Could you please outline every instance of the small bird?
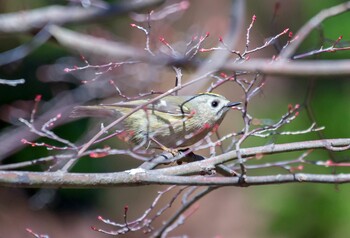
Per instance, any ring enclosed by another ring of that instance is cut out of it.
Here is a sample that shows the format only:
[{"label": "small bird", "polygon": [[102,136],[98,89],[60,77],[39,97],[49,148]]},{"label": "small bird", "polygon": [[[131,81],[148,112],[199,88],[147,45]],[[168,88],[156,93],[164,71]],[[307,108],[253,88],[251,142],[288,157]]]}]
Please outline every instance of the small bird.
[{"label": "small bird", "polygon": [[[166,150],[175,150],[187,148],[204,138],[209,132],[218,127],[229,109],[240,104],[240,102],[231,102],[221,95],[212,93],[204,93],[191,96],[167,96],[153,103],[148,104],[143,108],[133,113],[123,121],[123,130],[124,140],[130,141],[134,144],[143,146],[147,148],[154,148]],[[72,112],[71,117],[108,117],[117,118],[129,113],[136,107],[146,103],[150,100],[145,99],[143,100],[136,100],[111,104],[104,104],[93,106],[76,106]]]}]

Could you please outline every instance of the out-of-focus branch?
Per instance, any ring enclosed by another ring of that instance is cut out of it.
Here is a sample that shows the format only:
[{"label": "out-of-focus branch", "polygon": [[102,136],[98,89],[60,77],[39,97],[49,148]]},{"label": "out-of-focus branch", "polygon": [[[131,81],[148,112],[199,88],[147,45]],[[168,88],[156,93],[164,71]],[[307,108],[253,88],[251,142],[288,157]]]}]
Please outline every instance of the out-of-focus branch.
[{"label": "out-of-focus branch", "polygon": [[129,57],[133,59],[145,61],[150,58],[143,50],[135,48],[129,45],[118,42],[112,41],[114,42],[101,38],[99,38],[76,32],[63,28],[58,26],[52,25],[48,30],[55,39],[63,46],[69,49],[75,50],[79,52],[84,55],[89,54],[102,57],[115,59],[119,59]]},{"label": "out-of-focus branch", "polygon": [[0,84],[2,84],[10,86],[16,86],[20,84],[24,84],[25,83],[25,79],[15,79],[11,80],[7,79],[0,79]]},{"label": "out-of-focus branch", "polygon": [[[203,170],[214,169],[216,164],[221,164],[236,159],[237,155],[237,151],[231,151],[224,154],[208,159],[177,166],[149,171],[140,168],[122,172],[93,174],[81,173],[49,172],[29,172],[7,171],[0,171],[0,186],[17,187],[36,187],[61,188],[65,187],[70,188],[104,187],[121,186],[132,186],[152,184],[196,185],[200,185],[243,186],[239,178],[233,177],[184,176],[177,176],[175,175],[197,174],[202,172]],[[281,144],[263,146],[241,149],[239,154],[243,157],[253,156],[257,154],[269,154],[320,148],[326,149],[343,147],[346,150],[350,143],[350,137],[343,139],[339,139],[319,140]],[[328,175],[304,174],[288,174],[281,175],[250,177],[248,175],[244,185],[256,185],[295,182],[342,183],[350,182],[350,174]]]},{"label": "out-of-focus branch", "polygon": [[313,29],[314,29],[318,26],[326,19],[330,17],[338,15],[342,13],[350,10],[350,1],[348,1],[348,2],[337,5],[327,9],[323,10],[317,14],[317,15],[312,18],[296,33],[297,39],[282,51],[279,56],[280,59],[288,59],[292,57],[292,56],[296,51],[299,46],[305,39]]},{"label": "out-of-focus branch", "polygon": [[[51,26],[49,31],[59,42],[61,44],[70,49],[78,50],[81,54],[91,54],[115,59],[119,59],[128,57],[143,62],[147,62],[156,64],[181,65],[185,67],[199,67],[203,63],[196,61],[189,61],[185,58],[180,59],[169,56],[166,58],[163,56],[152,57],[142,50],[120,43],[114,42],[75,32],[56,26]],[[334,60],[330,61],[326,60],[303,60],[287,62],[289,61],[272,61],[268,59],[251,59],[245,62],[241,62],[229,61],[218,67],[212,70],[230,70],[247,72],[252,73],[258,73],[270,75],[289,76],[299,76],[303,77],[312,76],[343,76],[350,75],[350,60]]]},{"label": "out-of-focus branch", "polygon": [[11,63],[15,61],[19,60],[25,57],[35,50],[36,49],[48,41],[51,37],[51,35],[47,30],[50,26],[51,25],[47,25],[41,29],[30,41],[10,50],[3,52],[0,53],[0,66]]},{"label": "out-of-focus branch", "polygon": [[[233,48],[237,48],[240,36],[244,28],[245,20],[246,4],[244,0],[232,0],[230,10],[230,25],[226,35],[224,37],[225,41],[228,42],[228,45]],[[215,72],[219,70],[225,62],[229,59],[230,55],[230,51],[214,51],[204,61],[197,65],[197,71],[192,75],[192,79],[211,72]],[[204,80],[196,84],[198,91],[203,91],[207,86],[209,82],[208,80]],[[191,93],[190,89],[186,89],[182,91],[185,95]],[[187,63],[186,60],[183,62]]]},{"label": "out-of-focus branch", "polygon": [[14,13],[0,14],[0,33],[10,33],[27,32],[36,29],[40,29],[48,23],[62,25],[69,23],[79,23],[87,21],[94,21],[108,17],[123,14],[134,11],[138,11],[146,8],[153,7],[164,2],[164,0],[146,0],[142,1],[135,0],[131,1],[125,1],[114,4],[108,5],[104,8],[97,8],[93,7],[85,8],[78,6],[63,6],[55,5],[26,11],[22,11]]},{"label": "out-of-focus branch", "polygon": [[246,71],[250,73],[258,73],[277,76],[297,76],[301,77],[318,76],[326,77],[333,76],[346,76],[350,75],[350,60],[312,60],[284,61],[276,61],[272,62],[267,59],[252,59],[243,63],[227,62],[221,69],[229,70],[242,71]]}]

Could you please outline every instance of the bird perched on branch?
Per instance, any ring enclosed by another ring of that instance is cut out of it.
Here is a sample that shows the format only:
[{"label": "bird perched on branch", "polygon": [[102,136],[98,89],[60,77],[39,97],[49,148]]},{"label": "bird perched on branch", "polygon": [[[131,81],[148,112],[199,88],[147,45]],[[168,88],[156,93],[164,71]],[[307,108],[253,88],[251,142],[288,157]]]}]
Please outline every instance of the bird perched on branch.
[{"label": "bird perched on branch", "polygon": [[79,106],[75,107],[72,113],[71,117],[113,117],[118,118],[131,112],[137,107],[141,105],[146,105],[141,109],[137,110],[122,121],[123,129],[123,136],[124,140],[129,141],[137,145],[141,145],[147,147],[165,149],[177,149],[186,148],[194,144],[202,139],[211,131],[219,126],[228,110],[240,104],[240,102],[231,102],[221,95],[210,93],[203,93],[191,96],[167,96],[154,102],[147,104],[148,100],[136,100],[105,105],[85,106]]}]

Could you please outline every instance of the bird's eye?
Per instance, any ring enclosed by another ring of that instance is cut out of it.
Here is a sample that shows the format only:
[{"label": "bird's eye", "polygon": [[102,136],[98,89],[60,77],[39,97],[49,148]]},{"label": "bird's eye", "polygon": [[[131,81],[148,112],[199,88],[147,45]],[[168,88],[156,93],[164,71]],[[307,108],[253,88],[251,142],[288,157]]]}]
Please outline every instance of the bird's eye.
[{"label": "bird's eye", "polygon": [[214,109],[215,108],[219,105],[219,102],[216,100],[215,100],[213,101],[212,101],[211,105]]}]

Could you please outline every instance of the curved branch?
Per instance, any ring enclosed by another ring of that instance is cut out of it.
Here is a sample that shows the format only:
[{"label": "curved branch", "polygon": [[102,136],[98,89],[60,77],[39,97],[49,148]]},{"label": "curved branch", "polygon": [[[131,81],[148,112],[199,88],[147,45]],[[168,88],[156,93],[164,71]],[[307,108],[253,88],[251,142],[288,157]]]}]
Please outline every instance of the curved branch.
[{"label": "curved branch", "polygon": [[77,51],[83,54],[89,54],[102,57],[119,59],[122,58],[131,58],[139,60],[147,61],[150,57],[142,50],[123,43],[108,40],[100,38],[77,32],[63,28],[56,25],[51,25],[48,30],[53,37],[63,46],[67,48],[72,50]]},{"label": "curved branch", "polygon": [[49,28],[49,24],[40,30],[30,41],[10,50],[3,52],[0,53],[0,66],[8,64],[21,59],[25,57],[45,43],[50,39],[51,35],[47,30]]},{"label": "curved branch", "polygon": [[88,21],[97,20],[108,17],[127,13],[128,12],[141,10],[151,6],[155,6],[165,1],[163,0],[157,0],[137,1],[126,1],[116,4],[108,5],[105,7],[93,7],[85,8],[78,6],[63,6],[55,5],[27,11],[21,11],[14,13],[0,14],[0,33],[10,33],[27,32],[35,29],[39,29],[49,23],[61,25],[71,23],[78,23]]}]

